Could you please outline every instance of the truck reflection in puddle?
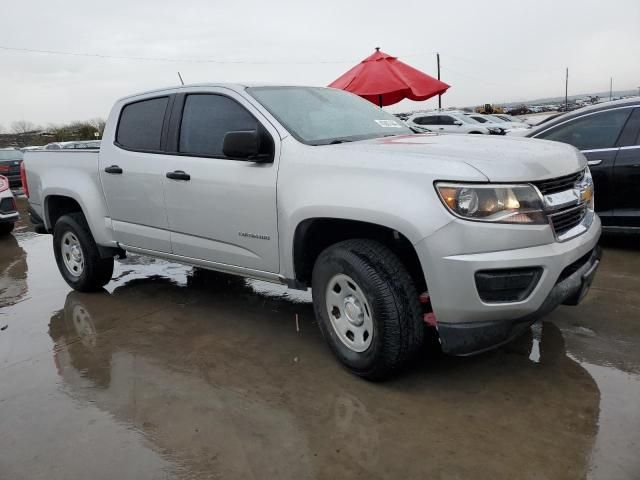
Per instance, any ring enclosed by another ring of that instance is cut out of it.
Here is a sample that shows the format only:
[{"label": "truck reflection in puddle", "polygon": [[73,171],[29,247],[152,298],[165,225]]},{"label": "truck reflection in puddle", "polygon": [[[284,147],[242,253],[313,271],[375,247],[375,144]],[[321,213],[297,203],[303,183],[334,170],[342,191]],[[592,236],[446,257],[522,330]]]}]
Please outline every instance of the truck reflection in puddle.
[{"label": "truck reflection in puddle", "polygon": [[[311,304],[260,294],[243,279],[206,273],[187,276],[187,284],[159,276],[132,280],[108,293],[91,295],[69,292],[64,307],[51,318],[50,334],[55,343],[55,359],[66,392],[81,404],[89,403],[111,414],[118,421],[141,431],[160,453],[195,477],[214,473],[223,477],[264,478],[352,477],[415,478],[431,473],[434,478],[579,478],[585,475],[597,428],[599,392],[591,376],[566,354],[563,336],[554,324],[544,323],[539,334],[539,363],[530,361],[532,337],[493,353],[470,359],[434,357],[394,380],[377,385],[353,378],[333,362],[314,323]],[[300,315],[299,333],[295,326],[295,314]]]}]

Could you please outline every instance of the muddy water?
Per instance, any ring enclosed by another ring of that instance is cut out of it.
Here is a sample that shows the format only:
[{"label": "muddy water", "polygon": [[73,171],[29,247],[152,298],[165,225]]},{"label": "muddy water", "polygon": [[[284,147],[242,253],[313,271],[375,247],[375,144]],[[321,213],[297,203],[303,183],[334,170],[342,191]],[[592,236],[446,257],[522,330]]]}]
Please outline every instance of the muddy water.
[{"label": "muddy water", "polygon": [[367,383],[348,374],[336,363],[320,336],[307,295],[258,282],[201,272],[179,265],[134,255],[117,264],[113,281],[99,294],[81,294],[70,290],[57,272],[51,249],[51,237],[36,235],[23,223],[11,237],[0,239],[0,412],[0,479],[44,479],[287,478],[572,479],[640,479],[640,251],[629,241],[608,241],[602,266],[591,292],[578,308],[561,307],[514,344],[491,353],[465,360],[428,353],[402,376],[382,384]]}]

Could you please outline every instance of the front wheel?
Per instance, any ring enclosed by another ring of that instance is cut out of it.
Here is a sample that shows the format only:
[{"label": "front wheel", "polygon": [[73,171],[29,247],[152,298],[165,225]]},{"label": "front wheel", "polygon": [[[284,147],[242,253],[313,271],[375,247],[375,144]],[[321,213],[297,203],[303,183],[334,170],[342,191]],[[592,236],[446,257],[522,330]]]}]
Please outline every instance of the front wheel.
[{"label": "front wheel", "polygon": [[334,245],[323,251],[316,261],[312,276],[313,303],[322,333],[339,360],[356,375],[373,380],[382,379],[405,364],[423,345],[424,331],[418,296],[411,278],[397,256],[382,244],[369,240],[348,240]]},{"label": "front wheel", "polygon": [[109,282],[113,274],[114,258],[101,258],[98,249],[84,217],[81,213],[72,213],[59,218],[55,225],[53,234],[54,252],[58,268],[64,279],[73,289],[84,292],[96,291]]}]

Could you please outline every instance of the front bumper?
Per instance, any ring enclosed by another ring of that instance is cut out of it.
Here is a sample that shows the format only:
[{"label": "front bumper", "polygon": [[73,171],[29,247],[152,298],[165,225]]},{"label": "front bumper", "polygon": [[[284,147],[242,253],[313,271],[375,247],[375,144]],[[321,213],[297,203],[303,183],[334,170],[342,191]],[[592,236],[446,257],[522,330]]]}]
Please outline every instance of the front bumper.
[{"label": "front bumper", "polygon": [[[571,302],[582,282],[581,275],[593,265],[597,266],[598,254],[594,254],[601,231],[600,220],[596,215],[588,230],[576,237],[564,242],[557,242],[549,226],[527,227],[489,225],[455,220],[415,246],[422,265],[443,349],[447,353],[462,355],[478,353],[506,342],[522,331],[537,319],[554,309],[559,304]],[[537,268],[541,272],[534,287],[521,300],[490,303],[482,299],[476,283],[476,272],[517,269]],[[571,270],[581,259],[586,261],[578,271]],[[482,252],[466,254],[460,252]]]},{"label": "front bumper", "polygon": [[588,290],[599,265],[601,254],[601,248],[597,247],[584,258],[577,261],[578,265],[571,265],[564,269],[572,272],[560,277],[542,304],[537,310],[522,317],[511,320],[460,323],[438,324],[438,331],[444,353],[456,355],[471,355],[481,353],[505,344],[526,331],[530,325],[562,304],[571,305],[577,305],[582,299]]}]

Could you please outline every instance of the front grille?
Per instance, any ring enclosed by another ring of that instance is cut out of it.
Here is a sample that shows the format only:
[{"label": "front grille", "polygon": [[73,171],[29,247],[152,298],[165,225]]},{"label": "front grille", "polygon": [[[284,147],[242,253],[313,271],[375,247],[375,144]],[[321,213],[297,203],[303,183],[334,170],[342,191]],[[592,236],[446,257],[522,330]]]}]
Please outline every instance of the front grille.
[{"label": "front grille", "polygon": [[12,212],[16,210],[15,202],[13,198],[5,198],[0,201],[0,210],[1,212],[6,213]]},{"label": "front grille", "polygon": [[549,215],[550,222],[556,235],[558,237],[580,224],[586,214],[587,210],[586,204],[583,204],[576,207],[572,207],[562,210],[555,214]]},{"label": "front grille", "polygon": [[539,190],[544,195],[552,194],[571,189],[573,189],[577,181],[581,179],[585,172],[581,171],[576,173],[552,179],[539,181],[533,183]]}]

